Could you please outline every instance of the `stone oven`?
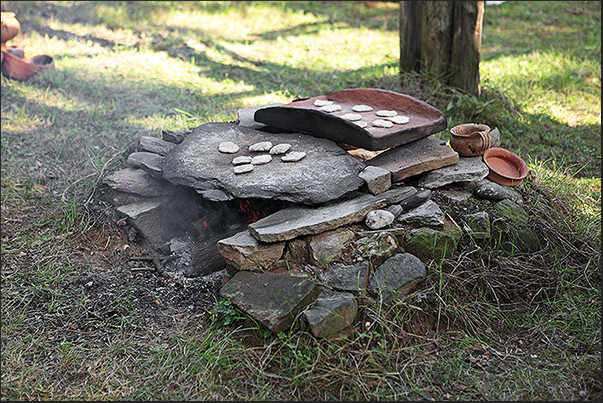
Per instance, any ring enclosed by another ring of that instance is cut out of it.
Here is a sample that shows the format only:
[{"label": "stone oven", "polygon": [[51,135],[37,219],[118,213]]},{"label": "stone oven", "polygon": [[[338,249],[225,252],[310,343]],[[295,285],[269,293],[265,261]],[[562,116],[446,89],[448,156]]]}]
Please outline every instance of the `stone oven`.
[{"label": "stone oven", "polygon": [[[140,241],[147,244],[161,270],[195,278],[225,270],[222,295],[254,316],[273,332],[283,331],[302,310],[314,334],[321,337],[334,332],[351,323],[357,308],[356,297],[367,294],[386,300],[401,295],[425,274],[424,257],[400,248],[395,238],[419,220],[421,227],[462,232],[430,199],[431,189],[453,182],[475,182],[484,179],[489,171],[480,157],[462,158],[443,141],[431,135],[447,128],[444,115],[435,108],[405,95],[374,89],[348,91],[338,91],[318,97],[239,110],[237,121],[208,123],[183,131],[163,131],[161,138],[142,136],[136,148],[124,152],[124,166],[104,177],[101,197],[112,205],[118,215],[118,223],[133,227]],[[382,119],[380,112],[407,116],[396,124],[370,127],[371,123]],[[360,125],[357,117],[346,119],[362,110],[372,113],[367,127]],[[365,258],[351,252],[344,260],[342,250],[363,249]],[[322,107],[330,104],[342,107],[326,113]],[[452,173],[438,175],[445,167],[455,167]],[[367,235],[378,235],[379,239],[367,240]],[[403,183],[411,178],[417,186]],[[416,127],[407,126],[422,120]],[[413,209],[415,214],[405,218]]]}]

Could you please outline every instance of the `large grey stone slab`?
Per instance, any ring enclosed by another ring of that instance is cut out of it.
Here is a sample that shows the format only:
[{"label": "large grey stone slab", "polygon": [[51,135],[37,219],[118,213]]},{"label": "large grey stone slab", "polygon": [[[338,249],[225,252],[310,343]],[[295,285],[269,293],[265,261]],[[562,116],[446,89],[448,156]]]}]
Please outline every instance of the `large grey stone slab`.
[{"label": "large grey stone slab", "polygon": [[377,166],[389,170],[392,175],[392,182],[397,182],[409,177],[456,163],[459,159],[458,153],[448,146],[445,141],[431,136],[413,142],[390,149],[376,156],[365,163],[370,166]]},{"label": "large grey stone slab", "polygon": [[368,212],[385,206],[385,200],[381,197],[368,194],[363,194],[350,200],[319,207],[294,207],[286,208],[259,220],[249,225],[250,232],[258,240],[264,242],[275,242],[293,239],[299,236],[317,234],[349,224],[362,221]]},{"label": "large grey stone slab", "polygon": [[418,185],[425,188],[430,189],[438,188],[452,183],[461,182],[478,182],[484,179],[489,174],[489,168],[483,161],[481,156],[475,157],[466,157],[460,158],[456,164],[437,169],[427,173],[419,180]]},{"label": "large grey stone slab", "polygon": [[236,306],[257,320],[270,330],[276,334],[287,329],[292,323],[298,313],[316,300],[319,294],[319,289],[316,283],[306,278],[274,273],[255,273],[247,271],[239,271],[223,286],[220,292],[221,296],[229,300]]},{"label": "large grey stone slab", "polygon": [[[274,199],[309,205],[317,205],[335,200],[363,185],[364,180],[358,175],[366,166],[351,156],[332,141],[298,133],[269,133],[226,122],[206,123],[197,127],[166,155],[162,168],[164,178],[170,182],[194,188],[199,193],[209,200],[218,201],[226,199],[249,198]],[[233,170],[232,159],[239,156],[259,154],[248,151],[249,145],[270,140],[274,145],[282,143],[292,144],[291,151],[305,152],[306,157],[296,162],[284,162],[279,158],[275,158],[269,163],[255,166],[253,171],[243,174],[235,174]],[[225,154],[218,151],[219,143],[231,141],[240,146],[240,151],[235,154]]]}]

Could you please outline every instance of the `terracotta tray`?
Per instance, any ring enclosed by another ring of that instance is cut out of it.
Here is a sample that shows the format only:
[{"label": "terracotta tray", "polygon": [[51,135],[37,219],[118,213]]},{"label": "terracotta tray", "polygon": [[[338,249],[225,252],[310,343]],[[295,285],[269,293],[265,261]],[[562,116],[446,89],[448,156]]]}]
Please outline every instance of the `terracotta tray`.
[{"label": "terracotta tray", "polygon": [[[283,129],[329,139],[340,143],[370,150],[381,150],[402,145],[444,130],[447,126],[446,117],[441,111],[422,101],[410,96],[392,91],[372,88],[361,88],[339,90],[315,97],[296,100],[288,104],[258,109],[254,116],[255,121]],[[410,119],[408,123],[395,125],[390,128],[373,127],[370,123],[377,119],[385,119],[376,115],[378,110],[394,110]],[[314,103],[316,99],[333,101],[343,109],[328,113],[320,110]],[[345,113],[357,113],[363,116],[361,121],[367,122],[368,126],[363,128],[351,121],[341,118]],[[352,107],[360,104],[372,106],[373,110],[369,112],[353,112]]]}]

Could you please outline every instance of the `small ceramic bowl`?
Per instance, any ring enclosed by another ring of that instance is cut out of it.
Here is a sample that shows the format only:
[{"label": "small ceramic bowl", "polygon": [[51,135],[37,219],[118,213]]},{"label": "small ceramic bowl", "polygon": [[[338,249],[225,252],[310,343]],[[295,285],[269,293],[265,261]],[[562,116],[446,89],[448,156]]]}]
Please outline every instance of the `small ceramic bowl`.
[{"label": "small ceramic bowl", "polygon": [[517,155],[503,148],[494,147],[488,149],[483,155],[483,160],[489,168],[488,178],[499,184],[507,186],[516,186],[528,175],[528,168],[525,162]]}]

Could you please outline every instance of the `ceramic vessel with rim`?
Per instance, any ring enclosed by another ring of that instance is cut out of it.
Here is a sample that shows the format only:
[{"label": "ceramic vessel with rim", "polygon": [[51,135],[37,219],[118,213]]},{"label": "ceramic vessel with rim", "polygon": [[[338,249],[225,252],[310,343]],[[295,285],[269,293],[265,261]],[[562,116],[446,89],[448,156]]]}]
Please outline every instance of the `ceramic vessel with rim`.
[{"label": "ceramic vessel with rim", "polygon": [[489,168],[489,173],[487,177],[496,183],[507,186],[516,186],[528,175],[528,168],[525,162],[517,155],[503,148],[494,147],[487,150],[483,155],[483,160]]},{"label": "ceramic vessel with rim", "polygon": [[490,131],[490,127],[484,124],[464,123],[451,128],[450,132],[451,134],[450,145],[460,156],[467,157],[482,155],[492,144],[492,138],[489,133]]},{"label": "ceramic vessel with rim", "polygon": [[6,42],[11,39],[15,37],[20,31],[20,24],[16,17],[14,12],[1,12],[1,25],[0,34],[2,46],[2,51],[6,53]]}]

